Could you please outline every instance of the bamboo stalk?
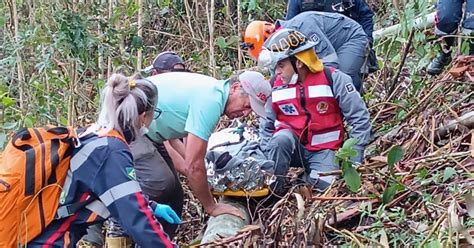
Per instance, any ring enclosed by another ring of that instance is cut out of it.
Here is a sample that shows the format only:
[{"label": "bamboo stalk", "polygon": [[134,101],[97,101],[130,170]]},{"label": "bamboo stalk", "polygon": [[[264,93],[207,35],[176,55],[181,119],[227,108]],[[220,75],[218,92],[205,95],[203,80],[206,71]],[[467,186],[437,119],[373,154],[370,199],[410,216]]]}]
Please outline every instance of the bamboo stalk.
[{"label": "bamboo stalk", "polygon": [[[112,60],[110,54],[107,57],[107,78],[109,78],[112,72]],[[111,20],[113,8],[113,1],[115,0],[109,0],[108,3],[108,21],[110,22]]]},{"label": "bamboo stalk", "polygon": [[[19,48],[16,51],[16,60],[17,76],[19,91],[19,106],[22,112],[22,116],[26,113],[25,104],[24,105],[25,83],[25,79],[22,59]],[[10,5],[10,10],[12,15],[14,31],[13,29],[13,35],[16,43],[19,44],[19,26],[17,9],[16,0],[11,0]]]},{"label": "bamboo stalk", "polygon": [[[241,20],[241,1],[239,0],[237,0],[237,36],[240,37],[241,33],[241,24],[240,26]],[[241,70],[242,60],[242,52],[240,46],[241,45],[237,45],[238,53],[238,70]]]},{"label": "bamboo stalk", "polygon": [[215,64],[214,37],[214,5],[215,1],[214,0],[210,0],[206,6],[207,19],[208,23],[209,33],[209,66],[212,76],[215,77],[216,75]]},{"label": "bamboo stalk", "polygon": [[[138,0],[138,18],[137,22],[138,30],[137,36],[141,39],[143,36],[143,26],[142,22],[143,12],[143,2],[142,0]],[[142,69],[142,58],[143,60],[142,51],[142,47],[139,47],[137,53],[137,61],[136,70],[139,71]]]}]

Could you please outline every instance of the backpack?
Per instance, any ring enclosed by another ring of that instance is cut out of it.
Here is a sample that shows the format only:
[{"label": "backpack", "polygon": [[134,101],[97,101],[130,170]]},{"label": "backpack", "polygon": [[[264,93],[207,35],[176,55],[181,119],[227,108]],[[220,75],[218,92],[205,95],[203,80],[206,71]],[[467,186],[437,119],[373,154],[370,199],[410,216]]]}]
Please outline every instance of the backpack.
[{"label": "backpack", "polygon": [[[81,147],[80,140],[76,129],[69,127],[50,127],[48,128],[34,128],[22,129],[16,132],[8,143],[4,151],[0,156],[0,247],[16,247],[24,245],[43,232],[46,227],[55,219],[63,218],[71,215],[97,198],[90,197],[87,201],[69,205],[67,207],[68,212],[58,211],[60,197],[70,164],[71,156],[75,148]],[[121,135],[115,131],[111,131],[104,136],[112,136],[124,141]]]}]

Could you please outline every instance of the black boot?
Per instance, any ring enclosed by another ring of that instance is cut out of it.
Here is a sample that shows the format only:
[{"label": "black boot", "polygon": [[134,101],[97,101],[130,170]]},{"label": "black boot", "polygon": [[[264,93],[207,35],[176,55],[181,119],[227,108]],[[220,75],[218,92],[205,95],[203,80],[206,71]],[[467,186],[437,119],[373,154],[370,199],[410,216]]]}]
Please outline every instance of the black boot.
[{"label": "black boot", "polygon": [[444,39],[446,45],[445,52],[443,48],[435,59],[434,58],[427,68],[427,73],[431,75],[437,75],[441,73],[444,67],[450,63],[452,59],[451,58],[451,48],[454,42],[454,37],[448,37]]}]

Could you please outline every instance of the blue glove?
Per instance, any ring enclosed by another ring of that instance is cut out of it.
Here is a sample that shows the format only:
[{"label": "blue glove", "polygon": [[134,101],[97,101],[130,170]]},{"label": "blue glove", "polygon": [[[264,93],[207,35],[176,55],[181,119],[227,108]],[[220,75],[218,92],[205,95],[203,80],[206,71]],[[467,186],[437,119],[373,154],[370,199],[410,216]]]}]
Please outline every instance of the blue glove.
[{"label": "blue glove", "polygon": [[157,203],[153,213],[154,213],[155,216],[163,219],[167,221],[168,223],[173,224],[180,224],[181,222],[181,220],[174,210],[169,206],[164,204],[161,204]]}]

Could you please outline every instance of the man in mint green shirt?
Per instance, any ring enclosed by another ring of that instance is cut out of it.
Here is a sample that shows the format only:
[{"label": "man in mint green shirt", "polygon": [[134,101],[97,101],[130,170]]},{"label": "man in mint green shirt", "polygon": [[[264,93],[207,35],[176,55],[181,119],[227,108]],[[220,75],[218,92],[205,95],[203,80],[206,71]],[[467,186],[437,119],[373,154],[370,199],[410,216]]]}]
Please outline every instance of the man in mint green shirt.
[{"label": "man in mint green shirt", "polygon": [[[271,93],[271,87],[261,74],[256,72],[246,71],[227,80],[220,80],[207,76],[195,73],[175,72],[161,74],[146,78],[157,86],[158,92],[158,101],[153,122],[150,126],[147,136],[156,144],[160,144],[166,141],[170,141],[166,148],[172,158],[175,168],[185,175],[193,192],[203,206],[206,212],[213,216],[227,213],[239,216],[244,216],[238,209],[226,204],[216,203],[212,196],[206,180],[207,176],[204,161],[208,140],[220,118],[224,114],[231,119],[246,116],[253,110],[259,115],[263,116],[266,99]],[[162,188],[164,194],[170,194],[170,201],[177,201],[182,203],[183,193],[169,186],[179,184],[179,180],[171,180],[169,176],[164,176],[152,168],[167,166],[157,159],[144,159],[156,157],[151,154],[144,154],[135,160],[136,164],[140,163],[149,169],[143,181],[155,181],[159,184],[158,188]],[[186,137],[184,152],[178,153],[173,141]],[[143,151],[148,147],[153,146],[151,141],[142,141]],[[168,203],[173,207],[173,202]]]}]

